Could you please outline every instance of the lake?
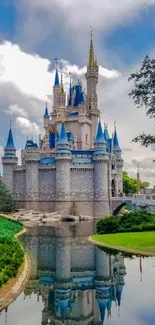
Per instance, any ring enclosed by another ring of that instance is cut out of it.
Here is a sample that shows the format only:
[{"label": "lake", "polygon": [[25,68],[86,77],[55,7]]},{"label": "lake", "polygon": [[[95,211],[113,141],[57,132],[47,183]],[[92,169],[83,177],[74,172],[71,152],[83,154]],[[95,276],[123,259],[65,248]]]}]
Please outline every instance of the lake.
[{"label": "lake", "polygon": [[73,325],[77,324],[88,325],[97,325],[101,324],[108,325],[155,325],[155,258],[151,257],[143,258],[131,256],[124,257],[121,253],[108,252],[90,243],[87,236],[76,236],[76,234],[70,237],[62,237],[62,234],[55,237],[47,235],[34,235],[33,232],[21,238],[26,249],[32,257],[32,271],[31,278],[22,294],[4,311],[0,315],[0,325],[33,325],[60,324]]}]

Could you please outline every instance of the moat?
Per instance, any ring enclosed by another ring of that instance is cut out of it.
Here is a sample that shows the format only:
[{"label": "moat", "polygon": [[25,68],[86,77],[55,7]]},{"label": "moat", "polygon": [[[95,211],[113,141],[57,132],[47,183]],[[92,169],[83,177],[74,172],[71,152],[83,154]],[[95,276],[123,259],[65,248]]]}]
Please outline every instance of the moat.
[{"label": "moat", "polygon": [[26,249],[33,258],[31,278],[21,295],[5,310],[0,315],[0,325],[35,325],[60,324],[73,325],[77,324],[90,325],[97,325],[101,324],[108,325],[153,325],[155,317],[155,292],[153,288],[155,287],[155,257],[142,258],[133,256],[124,256],[120,253],[111,252],[107,252],[100,248],[91,244],[88,240],[88,233],[93,225],[81,223],[78,227],[73,224],[62,226],[54,231],[46,227],[42,229],[29,229],[28,233],[21,239]]}]

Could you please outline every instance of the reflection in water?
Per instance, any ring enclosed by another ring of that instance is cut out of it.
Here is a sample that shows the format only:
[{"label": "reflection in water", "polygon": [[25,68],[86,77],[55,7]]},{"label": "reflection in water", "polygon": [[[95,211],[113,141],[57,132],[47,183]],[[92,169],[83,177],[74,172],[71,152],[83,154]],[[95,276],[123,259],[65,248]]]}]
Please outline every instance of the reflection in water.
[{"label": "reflection in water", "polygon": [[[130,314],[129,310],[127,315],[121,307],[121,319],[120,315],[120,308],[124,300],[124,291],[129,293],[125,298],[127,302],[127,308],[132,307],[131,300],[139,293],[136,287],[137,283],[135,281],[135,293],[132,286],[133,297],[129,289],[133,284],[132,271],[136,274],[134,264],[135,260],[124,259],[124,256],[120,253],[116,253],[109,254],[102,249],[89,243],[86,238],[60,238],[24,236],[24,245],[31,253],[33,257],[33,262],[32,277],[22,295],[12,305],[8,307],[8,321],[7,318],[7,312],[3,312],[0,318],[0,324],[5,325],[45,325],[49,324],[58,325],[62,324],[69,325],[81,324],[84,325],[95,325],[104,324],[115,325],[130,324]],[[142,261],[140,257],[138,272],[134,277],[139,279],[139,284],[142,279]],[[125,264],[129,266],[130,276],[127,275]],[[144,324],[133,320],[131,324]],[[127,291],[125,284],[126,278],[128,278],[128,284]],[[136,304],[137,298],[134,299]],[[133,266],[130,267],[131,262]]]},{"label": "reflection in water", "polygon": [[33,269],[33,280],[30,281],[24,292],[25,296],[30,295],[34,292],[38,295],[38,302],[41,296],[45,304],[42,313],[42,325],[50,323],[55,324],[64,323],[66,319],[68,324],[76,324],[80,321],[84,324],[103,324],[105,317],[111,317],[112,305],[114,303],[118,305],[118,316],[119,313],[123,288],[125,284],[124,279],[126,272],[124,263],[124,259],[121,254],[114,255],[109,255],[99,248],[92,245],[85,240],[79,241],[68,238],[57,238],[53,239],[40,237],[36,238],[30,237],[24,239],[36,258],[37,264]]}]

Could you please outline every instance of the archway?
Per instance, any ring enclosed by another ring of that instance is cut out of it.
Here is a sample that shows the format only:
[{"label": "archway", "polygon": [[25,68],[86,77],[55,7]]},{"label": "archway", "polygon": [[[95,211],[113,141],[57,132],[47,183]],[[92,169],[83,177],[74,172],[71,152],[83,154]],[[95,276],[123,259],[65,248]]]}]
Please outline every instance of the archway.
[{"label": "archway", "polygon": [[116,181],[112,180],[111,185],[112,197],[115,197],[116,191],[115,182]]},{"label": "archway", "polygon": [[125,202],[121,203],[113,212],[113,216],[118,216],[118,215],[121,210],[127,203]]}]

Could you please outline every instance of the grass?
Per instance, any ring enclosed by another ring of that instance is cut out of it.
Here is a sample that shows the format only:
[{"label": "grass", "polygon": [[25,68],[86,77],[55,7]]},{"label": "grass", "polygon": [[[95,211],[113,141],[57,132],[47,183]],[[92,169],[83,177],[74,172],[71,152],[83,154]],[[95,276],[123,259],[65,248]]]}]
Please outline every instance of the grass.
[{"label": "grass", "polygon": [[11,278],[16,276],[19,268],[22,265],[24,257],[24,252],[18,240],[14,236],[16,233],[21,231],[23,227],[22,226],[19,222],[9,219],[4,218],[6,217],[0,216],[0,287],[6,283]]},{"label": "grass", "polygon": [[91,239],[95,240],[99,245],[100,243],[112,246],[116,246],[121,248],[135,250],[143,252],[151,253],[155,253],[155,233],[154,231],[147,232],[121,233],[111,234],[99,235],[95,235],[91,236]]}]

